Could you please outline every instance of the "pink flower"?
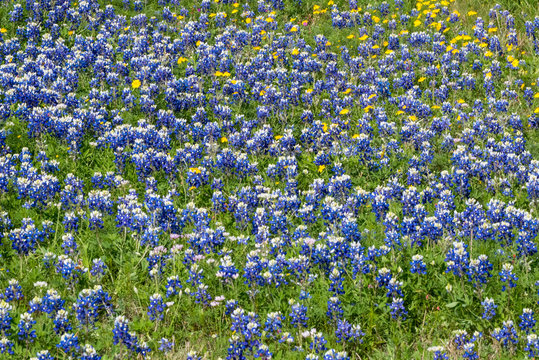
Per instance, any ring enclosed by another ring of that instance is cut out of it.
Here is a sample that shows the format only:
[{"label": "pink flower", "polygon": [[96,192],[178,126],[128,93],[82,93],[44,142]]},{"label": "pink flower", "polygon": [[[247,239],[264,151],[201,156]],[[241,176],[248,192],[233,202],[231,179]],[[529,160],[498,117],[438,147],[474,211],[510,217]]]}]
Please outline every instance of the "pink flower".
[{"label": "pink flower", "polygon": [[205,259],[205,256],[200,254],[197,255],[196,254],[194,258],[195,262],[198,262]]},{"label": "pink flower", "polygon": [[304,242],[307,246],[312,247],[316,242],[316,240],[312,238],[308,238],[304,240]]},{"label": "pink flower", "polygon": [[170,250],[173,255],[175,255],[179,253],[180,253],[183,248],[183,245],[179,244],[176,244],[172,246],[171,250]]}]

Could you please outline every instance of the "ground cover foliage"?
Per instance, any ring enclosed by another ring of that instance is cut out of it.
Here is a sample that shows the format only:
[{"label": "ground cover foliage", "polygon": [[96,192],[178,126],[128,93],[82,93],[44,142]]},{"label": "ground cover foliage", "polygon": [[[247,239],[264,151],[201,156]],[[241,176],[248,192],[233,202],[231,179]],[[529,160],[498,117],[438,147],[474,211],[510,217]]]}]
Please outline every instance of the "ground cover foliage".
[{"label": "ground cover foliage", "polygon": [[539,354],[536,319],[539,297],[539,272],[537,251],[539,182],[539,7],[532,1],[358,1],[269,0],[265,1],[191,0],[120,1],[0,0],[0,358],[13,359],[340,359],[480,359],[537,358]]}]

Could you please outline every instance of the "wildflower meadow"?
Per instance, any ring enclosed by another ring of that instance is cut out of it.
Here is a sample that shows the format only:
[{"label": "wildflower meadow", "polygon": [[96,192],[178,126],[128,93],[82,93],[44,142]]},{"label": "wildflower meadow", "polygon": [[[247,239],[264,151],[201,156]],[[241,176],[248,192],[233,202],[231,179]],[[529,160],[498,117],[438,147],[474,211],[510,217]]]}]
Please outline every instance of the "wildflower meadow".
[{"label": "wildflower meadow", "polygon": [[526,359],[539,359],[539,2],[527,0],[313,0],[0,0],[0,359],[65,360],[100,360],[147,359],[181,360]]}]

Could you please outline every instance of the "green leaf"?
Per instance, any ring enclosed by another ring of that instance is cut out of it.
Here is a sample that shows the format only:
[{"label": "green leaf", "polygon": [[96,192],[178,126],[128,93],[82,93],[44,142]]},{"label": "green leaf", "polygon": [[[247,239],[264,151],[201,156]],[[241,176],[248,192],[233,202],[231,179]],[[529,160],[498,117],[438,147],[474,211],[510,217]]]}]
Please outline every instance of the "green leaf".
[{"label": "green leaf", "polygon": [[446,304],[446,307],[451,308],[457,307],[456,306],[460,303],[456,302],[453,302]]}]

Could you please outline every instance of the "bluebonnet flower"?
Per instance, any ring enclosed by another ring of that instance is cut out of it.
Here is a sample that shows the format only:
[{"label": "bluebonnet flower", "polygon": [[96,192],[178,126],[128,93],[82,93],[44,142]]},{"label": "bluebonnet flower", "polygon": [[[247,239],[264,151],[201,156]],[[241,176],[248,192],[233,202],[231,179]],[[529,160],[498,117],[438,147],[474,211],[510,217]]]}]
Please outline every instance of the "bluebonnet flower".
[{"label": "bluebonnet flower", "polygon": [[225,315],[229,315],[235,311],[239,306],[238,301],[236,300],[230,299],[232,300],[228,300],[225,305]]},{"label": "bluebonnet flower", "polygon": [[58,311],[54,319],[54,329],[55,333],[60,335],[68,332],[72,331],[72,327],[70,322],[68,318],[68,315],[67,311],[62,309]]},{"label": "bluebonnet flower", "polygon": [[389,283],[392,278],[392,276],[390,270],[386,268],[380,268],[382,269],[378,270],[378,275],[376,276],[376,280],[379,287],[386,287]]},{"label": "bluebonnet flower", "polygon": [[395,279],[396,278],[392,278],[386,286],[386,297],[402,297],[403,295],[401,288],[402,288],[403,284],[402,282]]},{"label": "bluebonnet flower", "polygon": [[327,310],[326,314],[327,316],[330,320],[330,322],[333,322],[342,317],[343,314],[342,303],[338,297],[334,296],[328,300],[327,305],[328,310]]},{"label": "bluebonnet flower", "polygon": [[151,250],[147,258],[148,262],[148,271],[151,277],[158,276],[164,273],[166,267],[168,263],[170,256],[168,253],[168,249],[162,246],[157,246]]},{"label": "bluebonnet flower", "polygon": [[8,236],[12,243],[12,247],[18,254],[23,255],[27,255],[34,252],[38,241],[40,242],[44,240],[44,239],[47,234],[43,231],[38,229],[35,225],[34,221],[29,218],[25,218],[22,222],[22,227],[11,230],[8,234]]},{"label": "bluebonnet flower", "polygon": [[202,305],[207,306],[211,303],[212,297],[208,291],[208,286],[204,284],[200,283],[196,288],[195,292],[191,293],[191,295],[195,297],[195,303],[200,304],[204,304]]},{"label": "bluebonnet flower", "polygon": [[34,359],[41,360],[54,360],[54,358],[51,353],[47,350],[41,350],[43,351],[39,351],[36,355],[36,358]]},{"label": "bluebonnet flower", "polygon": [[299,300],[308,300],[312,298],[312,297],[309,292],[308,292],[303,289],[300,291]]},{"label": "bluebonnet flower", "polygon": [[429,351],[433,353],[433,360],[449,360],[449,358],[445,351],[444,347],[440,346],[435,346],[433,347],[429,347],[428,350]]},{"label": "bluebonnet flower", "polygon": [[43,257],[43,263],[45,268],[47,269],[51,267],[51,265],[53,265],[56,259],[56,255],[51,252],[46,252]]},{"label": "bluebonnet flower", "polygon": [[165,306],[162,296],[160,294],[156,293],[157,294],[153,294],[150,298],[150,303],[148,307],[148,313],[147,311],[149,318],[153,321],[157,321],[162,320],[164,316],[163,313]]},{"label": "bluebonnet flower", "polygon": [[230,283],[234,280],[239,277],[238,271],[231,259],[230,255],[225,255],[220,261],[219,270],[215,276],[219,278],[226,283]]},{"label": "bluebonnet flower", "polygon": [[114,323],[113,334],[113,343],[116,345],[120,344],[125,345],[128,350],[132,353],[141,353],[144,357],[148,350],[144,343],[139,343],[138,337],[133,333],[129,331],[129,323],[127,319],[123,316],[117,316]]},{"label": "bluebonnet flower", "polygon": [[71,211],[65,213],[63,222],[65,232],[69,232],[72,231],[76,233],[78,232],[80,219],[76,214],[75,212]]},{"label": "bluebonnet flower", "polygon": [[402,318],[401,319],[405,320],[408,313],[405,308],[404,305],[404,299],[400,298],[393,297],[392,302],[388,304],[386,304],[390,307],[391,311],[391,317],[394,319]]},{"label": "bluebonnet flower", "polygon": [[189,351],[187,354],[186,360],[202,360],[202,357],[198,355],[198,353],[197,352],[192,350],[193,351]]},{"label": "bluebonnet flower", "polygon": [[463,347],[464,352],[463,354],[463,358],[469,360],[474,360],[479,359],[479,355],[478,355],[476,350],[475,347],[476,344],[472,342],[468,343],[466,343]]},{"label": "bluebonnet flower", "polygon": [[519,324],[520,329],[528,334],[532,331],[534,331],[534,327],[536,323],[536,321],[534,318],[534,312],[533,310],[528,308],[524,308],[523,311],[522,315],[520,315],[521,322]]},{"label": "bluebonnet flower", "polygon": [[102,305],[101,302],[107,299],[101,299],[100,294],[96,291],[92,289],[83,289],[79,294],[76,301],[73,305],[78,321],[83,325],[87,327],[94,324],[96,322],[99,315],[99,310]]},{"label": "bluebonnet flower", "polygon": [[[8,130],[0,130],[0,198],[56,218],[61,224],[24,219],[17,228],[15,214],[0,211],[0,233],[18,262],[38,252],[42,272],[63,278],[75,301],[69,317],[59,291],[28,295],[25,281],[0,293],[7,305],[0,306],[2,336],[10,336],[12,310],[21,307],[22,286],[31,300],[27,309],[35,318],[46,312],[59,336],[73,331],[72,326],[92,326],[111,310],[110,298],[103,289],[79,289],[86,281],[100,283],[106,266],[97,258],[85,269],[83,262],[101,250],[77,246],[78,236],[91,229],[108,251],[108,230],[117,227],[121,238],[143,248],[150,282],[168,297],[177,296],[187,280],[186,293],[203,306],[219,306],[222,297],[213,298],[213,273],[229,287],[241,275],[252,301],[272,287],[301,287],[300,301],[290,304],[289,326],[307,329],[307,305],[320,282],[330,287],[326,318],[335,328],[336,340],[343,343],[362,339],[361,330],[344,320],[347,286],[373,279],[376,296],[383,288],[393,317],[404,316],[404,282],[410,274],[388,271],[387,258],[408,246],[448,246],[446,257],[447,273],[466,278],[479,294],[487,294],[496,260],[476,253],[491,245],[503,247],[495,256],[513,255],[525,265],[537,251],[538,222],[521,199],[521,189],[532,203],[539,198],[539,167],[529,150],[528,132],[539,125],[538,114],[510,113],[519,100],[532,108],[535,88],[519,77],[528,65],[521,56],[514,15],[497,5],[490,11],[488,22],[477,16],[473,29],[461,22],[462,16],[442,3],[405,7],[402,0],[359,8],[357,0],[350,0],[346,11],[336,4],[314,9],[314,16],[329,11],[334,30],[357,29],[352,37],[331,46],[325,33],[308,40],[310,19],[298,25],[295,20],[282,22],[283,0],[259,1],[256,7],[204,0],[192,9],[180,8],[178,0],[157,0],[157,14],[144,14],[145,2],[124,0],[122,9],[88,0],[73,4],[44,1],[10,4],[5,13],[15,26],[0,32],[0,50],[4,59],[0,71],[0,114]],[[229,340],[228,358],[271,358],[270,348],[261,343],[261,326],[255,314],[237,314],[238,330]],[[102,152],[111,155],[114,172],[92,174],[89,181],[64,173],[65,167],[81,170],[77,163]],[[128,330],[127,321],[115,321],[114,341],[133,358],[147,355],[149,348]],[[285,316],[271,312],[257,301],[257,309],[265,310],[268,337],[295,347],[295,339],[283,330]],[[504,289],[516,286],[520,272],[514,263],[504,265],[499,275]],[[539,19],[528,18],[524,25],[529,44],[539,53]],[[486,208],[468,196],[484,188],[487,196],[515,198],[510,204],[489,201]],[[459,355],[476,359],[479,348],[466,333],[459,345]],[[49,158],[57,149],[48,138],[65,145],[72,165]],[[59,256],[47,251],[57,225],[64,227]],[[14,154],[15,137],[22,128],[33,145]],[[409,260],[411,274],[426,274],[425,259],[417,255]],[[482,303],[484,319],[489,320],[496,314],[494,300],[487,298]],[[368,211],[384,231],[362,231]],[[307,358],[346,359],[348,355],[331,350]],[[522,313],[520,329],[533,332],[533,315]],[[163,296],[153,299],[158,306],[148,314],[157,321],[162,315]],[[94,360],[99,356],[81,347],[74,356]],[[370,185],[377,182],[369,191],[353,187],[361,176]],[[240,308],[238,301],[228,301],[224,310],[228,316]],[[235,226],[243,234],[228,235],[228,226]],[[147,119],[133,120],[132,113],[139,110]],[[302,106],[296,125],[289,119]],[[0,350],[8,352],[11,342],[1,342]],[[318,336],[311,351],[322,351]],[[129,18],[122,14],[134,9],[137,14]],[[245,252],[237,250],[251,244],[255,247]],[[239,54],[255,50],[249,59]],[[385,245],[373,245],[382,236]],[[447,357],[442,350],[433,357]],[[251,106],[252,114],[240,114]],[[233,251],[223,248],[233,243]]]},{"label": "bluebonnet flower", "polygon": [[198,167],[196,168],[190,168],[187,173],[187,183],[191,190],[198,188],[208,183],[209,179],[209,174],[208,170],[204,167]]},{"label": "bluebonnet flower", "polygon": [[78,337],[74,334],[68,333],[66,333],[61,336],[60,341],[56,346],[69,356],[74,357],[76,353],[78,353],[80,349],[79,341]]},{"label": "bluebonnet flower", "polygon": [[36,322],[30,313],[26,312],[26,313],[21,314],[19,323],[18,324],[18,336],[19,340],[27,342],[33,342],[36,337],[37,337],[35,329],[33,329],[33,326]]},{"label": "bluebonnet flower", "polygon": [[231,314],[232,322],[231,330],[236,333],[229,339],[230,343],[228,350],[229,356],[233,356],[238,354],[242,355],[244,351],[250,351],[259,346],[261,333],[260,328],[260,324],[258,321],[258,316],[254,313],[246,313],[243,309],[238,308]]},{"label": "bluebonnet flower", "polygon": [[0,298],[7,302],[17,301],[23,298],[22,288],[19,283],[17,279],[10,279],[7,286],[3,293],[0,293]]},{"label": "bluebonnet flower", "polygon": [[90,344],[86,344],[82,347],[81,351],[80,360],[101,360],[101,356],[97,353],[93,346],[89,345]]},{"label": "bluebonnet flower", "polygon": [[482,318],[487,320],[491,320],[496,314],[496,310],[497,306],[492,298],[484,298],[486,299],[481,302],[481,304],[483,307],[483,311]]},{"label": "bluebonnet flower", "polygon": [[323,358],[325,360],[349,360],[350,358],[347,353],[347,352],[344,351],[340,352],[335,351],[337,350],[331,349],[324,353]]},{"label": "bluebonnet flower", "polygon": [[226,359],[241,359],[246,358],[244,354],[245,350],[245,345],[243,341],[241,341],[239,336],[234,334],[229,340],[229,346],[227,350],[228,355]]},{"label": "bluebonnet flower", "polygon": [[15,4],[12,11],[9,12],[10,19],[10,23],[11,22],[15,23],[21,20],[23,16],[23,7],[19,4]]},{"label": "bluebonnet flower", "polygon": [[183,288],[179,279],[179,276],[175,275],[177,276],[172,276],[168,278],[167,277],[166,292],[166,296],[167,298],[174,295],[178,295],[179,293],[179,289]]},{"label": "bluebonnet flower", "polygon": [[468,264],[469,260],[469,255],[466,249],[467,245],[462,242],[456,241],[452,244],[453,246],[448,252],[445,259],[447,266],[446,272],[452,272],[456,275],[460,277],[464,274]]},{"label": "bluebonnet flower", "polygon": [[268,346],[264,344],[260,344],[256,350],[256,352],[254,356],[255,358],[268,359],[272,358],[273,355],[270,351]]},{"label": "bluebonnet flower", "polygon": [[309,333],[311,340],[310,344],[309,345],[310,350],[316,352],[314,353],[318,353],[326,350],[326,347],[327,341],[324,337],[322,333],[313,328],[314,329],[311,329]]},{"label": "bluebonnet flower", "polygon": [[[503,264],[502,269],[499,273],[500,279],[502,282],[506,283],[507,282],[510,289],[516,287],[516,282],[518,278],[513,272],[513,265],[509,264],[510,263],[507,263]],[[504,284],[502,287],[502,291],[506,291],[506,285]]]},{"label": "bluebonnet flower", "polygon": [[337,326],[335,332],[337,338],[337,342],[352,342],[363,343],[363,337],[365,334],[361,329],[360,325],[352,325],[346,320],[337,319]]},{"label": "bluebonnet flower", "polygon": [[99,279],[103,276],[105,271],[107,268],[102,259],[98,258],[99,259],[93,259],[92,262],[92,266],[90,270],[90,274],[94,277],[98,278]]},{"label": "bluebonnet flower", "polygon": [[71,286],[78,282],[81,275],[87,271],[87,269],[76,263],[71,258],[66,255],[60,255],[56,264],[56,272],[62,275],[62,276],[67,282]]},{"label": "bluebonnet flower", "polygon": [[89,229],[92,230],[102,229],[104,225],[104,223],[101,212],[97,210],[94,210],[90,212],[88,219],[89,225]]},{"label": "bluebonnet flower", "polygon": [[289,315],[290,321],[293,326],[297,328],[306,327],[307,327],[307,323],[308,319],[307,314],[307,308],[305,305],[298,303],[293,300],[290,300],[289,302],[291,306],[291,312]]},{"label": "bluebonnet flower", "polygon": [[174,342],[169,340],[165,338],[161,338],[159,342],[160,346],[159,345],[159,350],[166,354],[173,350],[174,346]]},{"label": "bluebonnet flower", "polygon": [[423,256],[418,254],[412,257],[412,261],[410,262],[411,268],[411,272],[419,274],[424,275],[427,273],[426,269],[426,265],[423,261]]},{"label": "bluebonnet flower", "polygon": [[13,355],[14,355],[14,349],[13,351],[14,344],[8,338],[4,337],[0,339],[0,353],[6,355],[6,354]]},{"label": "bluebonnet flower", "polygon": [[13,319],[11,314],[12,308],[12,306],[8,303],[2,300],[0,303],[0,331],[3,336],[9,336],[10,334],[11,323],[12,319]]},{"label": "bluebonnet flower", "polygon": [[385,196],[381,193],[376,193],[378,194],[373,194],[372,204],[373,210],[375,213],[378,221],[382,219],[385,215],[385,214],[389,209],[389,205]]},{"label": "bluebonnet flower", "polygon": [[329,291],[334,293],[337,294],[343,294],[344,292],[343,281],[344,283],[343,273],[344,272],[337,267],[333,267],[329,275],[330,285]]},{"label": "bluebonnet flower", "polygon": [[64,305],[65,301],[61,297],[56,290],[50,288],[43,297],[42,301],[41,310],[49,315],[50,317],[54,317],[59,310],[65,310]]},{"label": "bluebonnet flower", "polygon": [[266,337],[275,337],[280,334],[282,330],[283,324],[284,319],[285,321],[285,316],[283,315],[279,312],[271,312],[273,313],[268,313],[264,326],[264,330],[266,333]]},{"label": "bluebonnet flower", "polygon": [[78,248],[77,244],[73,235],[69,233],[62,235],[62,242],[61,246],[64,250],[64,254],[67,255],[72,255],[76,254]]},{"label": "bluebonnet flower", "polygon": [[517,345],[518,341],[518,337],[517,332],[512,321],[508,320],[503,322],[503,328],[497,328],[492,332],[492,336],[505,347]]},{"label": "bluebonnet flower", "polygon": [[493,266],[489,261],[487,255],[480,255],[477,259],[473,259],[469,262],[467,271],[468,279],[469,281],[474,283],[474,286],[481,286],[487,283],[488,278],[492,277],[491,273]]},{"label": "bluebonnet flower", "polygon": [[527,357],[532,359],[538,356],[539,356],[539,337],[535,334],[529,334],[531,335],[527,335],[527,341],[525,349],[524,349],[527,353]]}]

